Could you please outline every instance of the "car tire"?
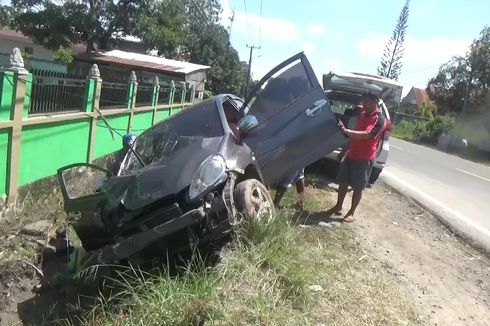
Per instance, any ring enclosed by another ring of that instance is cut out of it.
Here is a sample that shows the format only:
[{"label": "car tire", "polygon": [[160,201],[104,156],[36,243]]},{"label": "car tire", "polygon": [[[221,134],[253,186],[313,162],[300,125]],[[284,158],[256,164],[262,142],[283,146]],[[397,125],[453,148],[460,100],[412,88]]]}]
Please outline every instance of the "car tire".
[{"label": "car tire", "polygon": [[271,218],[275,212],[272,198],[268,190],[261,182],[255,179],[251,179],[240,182],[235,188],[234,193],[235,206],[238,213],[243,217],[251,217],[256,219]]},{"label": "car tire", "polygon": [[382,169],[374,167],[373,167],[371,172],[368,184],[372,184],[371,185],[375,183],[379,177],[380,173],[381,173]]}]

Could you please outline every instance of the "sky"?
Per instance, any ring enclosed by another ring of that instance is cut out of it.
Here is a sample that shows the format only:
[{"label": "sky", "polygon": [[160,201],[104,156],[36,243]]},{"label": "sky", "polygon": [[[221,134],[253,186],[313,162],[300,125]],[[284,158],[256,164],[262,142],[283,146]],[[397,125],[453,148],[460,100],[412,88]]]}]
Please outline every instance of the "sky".
[{"label": "sky", "polygon": [[[350,71],[376,74],[385,44],[392,34],[405,0],[304,0],[300,1],[288,0],[221,0],[222,9],[222,23],[231,33],[231,43],[238,52],[241,60],[248,62],[250,50],[247,46],[260,46],[260,49],[254,49],[252,59],[252,74],[254,79],[259,79],[273,67],[294,54],[304,50],[321,84],[321,75],[333,71]],[[413,86],[425,88],[429,79],[437,74],[439,67],[454,56],[463,55],[467,52],[470,44],[479,34],[485,25],[490,25],[490,0],[411,0],[405,43],[405,52],[402,60],[403,66],[398,80],[404,85],[404,96]],[[234,20],[230,27],[230,19],[234,11]]]}]

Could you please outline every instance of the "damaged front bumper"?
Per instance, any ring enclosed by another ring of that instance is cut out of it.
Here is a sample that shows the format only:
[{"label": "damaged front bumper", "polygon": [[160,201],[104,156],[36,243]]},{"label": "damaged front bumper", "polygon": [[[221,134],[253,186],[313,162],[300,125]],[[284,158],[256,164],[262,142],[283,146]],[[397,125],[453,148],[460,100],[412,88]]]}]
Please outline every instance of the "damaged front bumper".
[{"label": "damaged front bumper", "polygon": [[205,212],[203,207],[199,207],[199,208],[191,210],[181,216],[147,230],[130,236],[126,238],[121,239],[114,244],[105,246],[101,251],[98,257],[98,263],[103,264],[116,263],[135,255],[149,246],[170,235],[185,229],[195,224],[205,217]]}]

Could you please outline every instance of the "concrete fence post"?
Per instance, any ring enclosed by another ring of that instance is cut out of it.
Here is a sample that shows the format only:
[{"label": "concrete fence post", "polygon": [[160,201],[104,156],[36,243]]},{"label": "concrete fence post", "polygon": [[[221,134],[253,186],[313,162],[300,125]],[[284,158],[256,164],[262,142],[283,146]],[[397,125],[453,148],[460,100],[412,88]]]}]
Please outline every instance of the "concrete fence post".
[{"label": "concrete fence post", "polygon": [[[5,99],[5,104],[7,104],[10,96],[10,119],[13,123],[9,139],[7,168],[7,185],[6,189],[7,195],[7,204],[14,203],[17,197],[18,186],[20,171],[20,160],[22,123],[24,118],[28,116],[30,101],[30,91],[32,84],[32,76],[24,67],[24,62],[19,48],[14,48],[9,60],[9,64],[4,73],[4,79],[12,81],[11,95]],[[2,95],[2,105],[4,104],[4,99]]]},{"label": "concrete fence post", "polygon": [[92,163],[94,154],[94,150],[96,137],[97,121],[97,115],[99,108],[101,90],[102,84],[102,80],[100,77],[100,73],[97,64],[93,64],[87,76],[87,80],[84,103],[85,103],[85,111],[88,113],[96,113],[91,115],[91,119],[89,135],[88,141],[87,162]]},{"label": "concrete fence post", "polygon": [[173,115],[172,114],[172,109],[174,101],[175,91],[175,82],[172,80],[170,83],[170,90],[168,103],[169,105],[169,116]]},{"label": "concrete fence post", "polygon": [[131,132],[133,128],[133,123],[134,109],[136,104],[137,84],[138,86],[136,73],[132,70],[128,80],[128,90],[127,107],[130,111],[130,113],[128,125],[128,132]]},{"label": "concrete fence post", "polygon": [[154,107],[152,119],[152,124],[153,126],[156,122],[158,112],[157,111],[157,107],[159,99],[159,93],[160,87],[159,80],[158,76],[154,76],[153,82],[152,101],[152,106]]},{"label": "concrete fence post", "polygon": [[194,103],[195,93],[195,87],[196,86],[192,85],[190,87],[191,96],[190,94],[190,103],[192,104]]},{"label": "concrete fence post", "polygon": [[185,98],[186,94],[186,87],[185,82],[180,82],[181,88],[182,88],[181,97],[181,109],[184,109]]}]

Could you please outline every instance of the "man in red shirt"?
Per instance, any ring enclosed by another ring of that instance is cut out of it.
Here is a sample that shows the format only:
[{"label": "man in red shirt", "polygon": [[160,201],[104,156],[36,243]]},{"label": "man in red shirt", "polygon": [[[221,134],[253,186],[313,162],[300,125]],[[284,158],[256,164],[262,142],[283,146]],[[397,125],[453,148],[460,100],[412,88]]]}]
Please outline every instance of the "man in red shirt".
[{"label": "man in red shirt", "polygon": [[358,119],[354,130],[348,129],[342,125],[341,130],[346,136],[350,138],[350,144],[346,154],[341,163],[338,178],[339,184],[338,197],[336,205],[327,211],[327,214],[340,214],[349,185],[353,188],[353,192],[351,208],[344,217],[343,220],[350,223],[354,220],[354,213],[362,197],[362,192],[367,185],[373,164],[380,138],[386,126],[387,122],[378,106],[379,99],[377,95],[370,93],[365,93],[362,98],[363,110]]}]

